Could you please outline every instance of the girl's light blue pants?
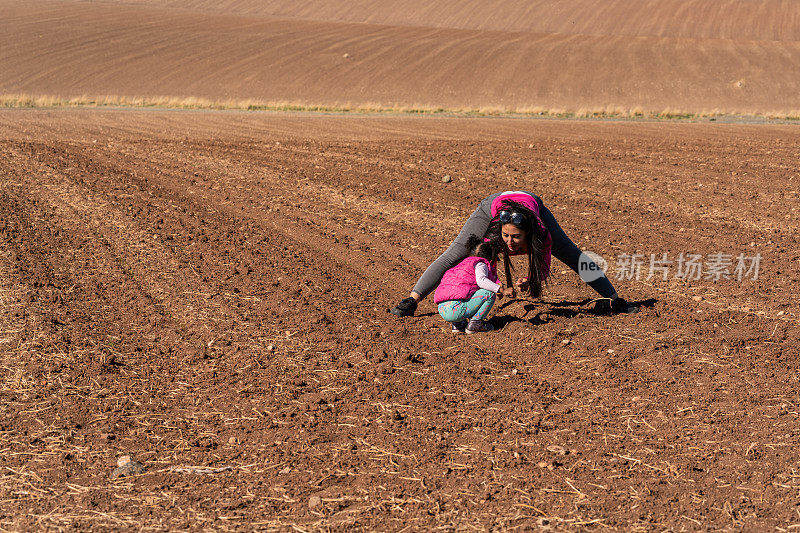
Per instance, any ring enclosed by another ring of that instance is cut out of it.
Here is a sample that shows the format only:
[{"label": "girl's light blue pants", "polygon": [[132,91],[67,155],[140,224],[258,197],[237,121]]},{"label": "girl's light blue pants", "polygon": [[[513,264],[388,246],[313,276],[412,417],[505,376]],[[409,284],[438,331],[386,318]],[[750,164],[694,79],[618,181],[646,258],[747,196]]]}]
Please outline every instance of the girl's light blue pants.
[{"label": "girl's light blue pants", "polygon": [[486,289],[478,289],[469,300],[450,300],[442,302],[438,305],[439,314],[448,322],[457,322],[464,319],[482,320],[487,317],[496,299],[496,294]]}]

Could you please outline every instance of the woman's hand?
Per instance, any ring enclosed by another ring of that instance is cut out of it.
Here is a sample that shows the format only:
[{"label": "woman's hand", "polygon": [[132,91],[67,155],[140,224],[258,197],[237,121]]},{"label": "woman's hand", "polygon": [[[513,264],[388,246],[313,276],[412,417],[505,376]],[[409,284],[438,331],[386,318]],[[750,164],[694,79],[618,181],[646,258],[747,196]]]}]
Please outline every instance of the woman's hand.
[{"label": "woman's hand", "polygon": [[498,300],[501,300],[504,296],[513,297],[515,296],[515,292],[514,288],[510,287],[504,287],[506,288],[501,287],[501,289],[497,292],[497,296]]},{"label": "woman's hand", "polygon": [[617,313],[634,314],[640,311],[639,307],[628,302],[624,298],[618,297],[613,299],[611,303],[611,308],[613,313]]},{"label": "woman's hand", "polygon": [[634,314],[640,311],[639,307],[626,301],[624,298],[619,297],[615,297],[612,299],[599,299],[595,305],[595,312],[599,314]]},{"label": "woman's hand", "polygon": [[523,292],[525,292],[529,290],[529,281],[527,277],[523,277],[516,280],[515,284],[516,288]]}]

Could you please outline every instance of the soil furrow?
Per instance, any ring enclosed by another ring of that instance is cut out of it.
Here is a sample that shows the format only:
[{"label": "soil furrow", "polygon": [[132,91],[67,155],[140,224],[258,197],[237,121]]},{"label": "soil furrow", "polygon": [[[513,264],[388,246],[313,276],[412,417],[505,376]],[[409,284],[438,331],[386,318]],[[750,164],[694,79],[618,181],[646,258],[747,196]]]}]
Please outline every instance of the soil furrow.
[{"label": "soil furrow", "polygon": [[[0,527],[8,529],[219,529],[423,529],[448,528],[588,530],[599,523],[618,529],[680,529],[688,524],[759,530],[792,524],[800,376],[795,276],[799,255],[794,222],[772,231],[792,208],[790,129],[728,130],[687,125],[356,119],[343,126],[338,117],[255,117],[223,114],[43,112],[0,115],[0,342],[5,377],[0,390],[7,415],[0,422]],[[557,263],[543,299],[497,303],[492,318],[498,332],[454,337],[427,300],[413,317],[401,320],[385,312],[445,244],[484,194],[509,187],[541,193],[574,241],[615,261],[616,253],[647,253],[641,279],[612,279],[625,296],[644,305],[639,315],[599,316],[591,312],[593,294],[577,276]],[[649,254],[691,252],[763,253],[759,280],[646,279]],[[115,459],[127,453],[147,466],[144,475],[112,480]]]}]

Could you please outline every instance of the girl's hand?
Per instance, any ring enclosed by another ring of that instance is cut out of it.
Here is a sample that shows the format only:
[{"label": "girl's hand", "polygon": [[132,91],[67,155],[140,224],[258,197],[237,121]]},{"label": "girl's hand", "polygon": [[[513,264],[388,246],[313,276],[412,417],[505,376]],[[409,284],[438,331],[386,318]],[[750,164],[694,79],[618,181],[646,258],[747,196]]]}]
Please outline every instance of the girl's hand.
[{"label": "girl's hand", "polygon": [[528,290],[529,288],[529,282],[527,277],[523,277],[525,278],[520,278],[516,280],[515,285],[519,290],[524,292]]},{"label": "girl's hand", "polygon": [[500,289],[497,294],[498,298],[498,299],[502,299],[504,296],[513,297],[515,296],[515,289],[511,287],[506,287]]}]

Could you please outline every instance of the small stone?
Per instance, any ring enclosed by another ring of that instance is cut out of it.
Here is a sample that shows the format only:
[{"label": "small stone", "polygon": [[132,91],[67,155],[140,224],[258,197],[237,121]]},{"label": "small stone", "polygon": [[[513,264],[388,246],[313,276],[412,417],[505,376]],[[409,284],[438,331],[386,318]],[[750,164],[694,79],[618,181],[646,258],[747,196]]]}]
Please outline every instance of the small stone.
[{"label": "small stone", "polygon": [[404,418],[403,414],[398,411],[395,411],[393,415],[393,419],[396,421],[402,421]]},{"label": "small stone", "polygon": [[275,346],[272,344],[271,344],[267,346],[267,351],[270,352],[274,352],[275,350]]},{"label": "small stone", "polygon": [[348,53],[344,53],[343,55],[343,59],[344,58],[346,59],[350,57],[350,54]]},{"label": "small stone", "polygon": [[611,349],[609,349],[608,348],[607,353],[611,354],[615,353],[615,350]]},{"label": "small stone", "polygon": [[519,459],[520,458],[520,454],[519,453],[515,451],[514,453],[513,451],[513,456],[515,459]]},{"label": "small stone", "polygon": [[291,468],[287,466],[288,467],[285,467],[279,471],[279,474],[285,475],[290,473],[291,472]]},{"label": "small stone", "polygon": [[566,455],[566,450],[564,447],[557,445],[551,445],[546,448],[548,452],[554,453],[560,455]]},{"label": "small stone", "polygon": [[445,183],[449,183],[453,180],[452,179],[449,175],[445,175],[442,179],[442,182]]},{"label": "small stone", "polygon": [[548,467],[549,465],[550,464],[544,461],[541,461],[537,463],[537,467],[541,468],[543,469]]},{"label": "small stone", "polygon": [[136,475],[141,474],[145,471],[145,467],[141,463],[132,460],[115,469],[112,473],[112,478],[116,478]]},{"label": "small stone", "polygon": [[567,338],[565,339],[563,339],[562,342],[563,345],[567,345],[571,343],[572,342],[571,339]]},{"label": "small stone", "polygon": [[231,437],[227,440],[230,445],[234,445],[238,443],[238,439],[235,437]]},{"label": "small stone", "polygon": [[697,302],[699,302],[703,300],[704,299],[700,296],[693,296],[692,299]]},{"label": "small stone", "polygon": [[322,505],[322,501],[320,497],[316,495],[310,497],[308,503],[309,509],[315,509],[321,506]]},{"label": "small stone", "polygon": [[779,311],[777,314],[777,316],[782,316],[786,313],[783,311]]},{"label": "small stone", "polygon": [[124,455],[119,457],[117,461],[117,465],[118,467],[122,467],[131,462],[131,457],[128,455]]},{"label": "small stone", "polygon": [[511,372],[512,374],[513,375],[517,375],[519,373],[518,369],[514,368],[514,370],[513,368]]}]

